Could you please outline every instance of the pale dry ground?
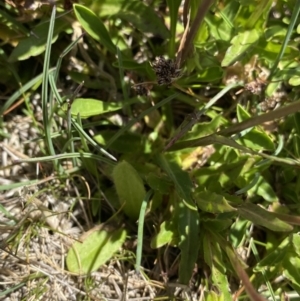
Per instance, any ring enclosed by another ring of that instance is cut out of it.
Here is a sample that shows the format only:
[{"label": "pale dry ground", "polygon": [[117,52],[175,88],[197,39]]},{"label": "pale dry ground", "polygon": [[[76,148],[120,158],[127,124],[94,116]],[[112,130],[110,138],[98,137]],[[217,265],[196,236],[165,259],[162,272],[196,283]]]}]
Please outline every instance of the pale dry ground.
[{"label": "pale dry ground", "polygon": [[[0,300],[12,301],[17,300],[130,300],[179,300],[200,300],[199,291],[194,294],[188,293],[185,288],[169,283],[165,283],[147,279],[141,275],[137,275],[134,270],[127,270],[123,262],[114,257],[109,263],[90,275],[72,275],[65,266],[65,258],[68,250],[74,239],[79,239],[82,234],[94,226],[88,221],[84,225],[79,221],[80,217],[86,215],[84,203],[82,202],[70,210],[75,201],[72,196],[74,191],[78,194],[74,185],[66,180],[65,186],[46,170],[48,164],[43,164],[43,170],[39,170],[39,176],[37,176],[36,164],[11,164],[16,160],[24,158],[41,156],[39,144],[41,140],[33,140],[40,136],[30,117],[16,116],[5,124],[5,131],[9,136],[0,143],[1,153],[0,185],[9,185],[25,181],[39,179],[39,182],[32,185],[27,185],[22,188],[12,188],[0,192],[0,205],[2,209],[0,213]],[[6,214],[2,211],[6,209]]]}]

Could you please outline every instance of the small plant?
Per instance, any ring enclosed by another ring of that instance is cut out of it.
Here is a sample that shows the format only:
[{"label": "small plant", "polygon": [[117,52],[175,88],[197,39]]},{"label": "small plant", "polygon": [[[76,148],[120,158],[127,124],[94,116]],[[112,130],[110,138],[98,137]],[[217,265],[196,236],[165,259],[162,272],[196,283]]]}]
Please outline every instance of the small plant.
[{"label": "small plant", "polygon": [[[298,274],[299,264],[299,184],[299,73],[297,28],[300,2],[272,1],[182,1],[143,1],[105,1],[74,2],[72,9],[66,3],[51,7],[43,4],[38,8],[27,8],[8,2],[0,7],[0,14],[6,39],[2,46],[0,82],[9,96],[1,106],[2,164],[1,174],[0,225],[4,229],[0,253],[6,257],[7,270],[13,270],[17,259],[31,267],[34,273],[21,269],[21,279],[8,279],[6,275],[0,275],[1,296],[9,298],[24,290],[25,299],[65,295],[68,300],[102,298],[149,299],[211,300],[275,300],[298,295],[300,280]],[[31,191],[32,198],[12,198],[15,189],[27,186],[29,191],[34,184],[37,192]],[[28,205],[32,200],[42,222],[36,223],[32,215],[24,215],[22,204]],[[34,229],[38,244],[32,240],[25,229]]]}]

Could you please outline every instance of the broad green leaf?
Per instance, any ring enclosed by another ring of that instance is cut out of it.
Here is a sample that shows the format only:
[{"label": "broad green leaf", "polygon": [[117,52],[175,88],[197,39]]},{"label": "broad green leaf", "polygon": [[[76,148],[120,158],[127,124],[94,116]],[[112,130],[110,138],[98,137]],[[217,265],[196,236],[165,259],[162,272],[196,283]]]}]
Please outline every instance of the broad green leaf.
[{"label": "broad green leaf", "polygon": [[273,188],[263,176],[259,176],[255,186],[248,191],[249,195],[258,195],[265,199],[266,201],[271,202],[276,202],[278,201],[278,197],[275,192]]},{"label": "broad green leaf", "polygon": [[298,257],[300,257],[300,238],[299,234],[293,234],[292,237],[292,244],[295,251]]},{"label": "broad green leaf", "polygon": [[300,76],[294,75],[296,76],[291,77],[288,82],[291,86],[299,86],[300,84]]},{"label": "broad green leaf", "polygon": [[291,246],[290,245],[290,241],[289,237],[287,237],[272,251],[268,254],[255,266],[254,271],[260,271],[264,269],[266,267],[270,267],[274,266],[278,267],[281,266],[283,259],[287,253],[288,253]]},{"label": "broad green leaf", "polygon": [[117,104],[110,102],[104,102],[100,100],[85,98],[78,98],[73,101],[71,108],[71,115],[75,117],[79,114],[82,119],[84,119],[88,118],[92,116],[100,115],[106,113],[115,111],[120,109],[123,107],[119,104]]},{"label": "broad green leaf", "polygon": [[125,213],[129,218],[133,220],[137,220],[139,216],[141,206],[146,194],[143,182],[137,171],[126,161],[122,161],[116,165],[114,169],[112,174],[115,186],[120,202]]},{"label": "broad green leaf", "polygon": [[[130,154],[134,152],[136,153],[143,152],[146,146],[145,145],[146,141],[144,136],[135,133],[127,132],[125,133],[124,133],[116,140],[109,146],[110,150],[116,151],[120,153],[123,153]],[[98,143],[102,145],[106,146],[107,141],[115,134],[115,131],[109,130],[106,130],[102,131],[98,134],[92,137]]]},{"label": "broad green leaf", "polygon": [[163,194],[167,194],[170,189],[171,184],[172,184],[169,178],[168,179],[165,175],[161,175],[156,172],[157,173],[151,172],[146,175],[146,181],[149,186],[154,190],[158,190],[159,191]]},{"label": "broad green leaf", "polygon": [[270,27],[265,30],[265,37],[267,41],[271,41],[274,37],[284,37],[286,35],[287,31],[288,30],[284,27],[280,25],[275,25]]},{"label": "broad green leaf", "polygon": [[[244,136],[242,131],[241,135],[243,136],[238,140],[238,141],[245,146],[251,148],[251,149],[260,151],[261,150],[274,150],[274,144],[271,138],[262,130],[258,130],[257,128],[254,128],[249,131],[250,130],[246,130]],[[251,118],[251,116],[242,106],[238,104],[237,109],[238,122],[242,122],[250,118]]]},{"label": "broad green leaf", "polygon": [[204,122],[198,123],[194,126],[193,127],[191,131],[187,133],[184,137],[185,140],[193,139],[205,136],[213,133],[216,132],[219,127],[224,124],[224,120],[222,116],[218,115],[209,122]]},{"label": "broad green leaf", "polygon": [[91,10],[102,17],[119,18],[126,21],[134,27],[134,28],[139,30],[143,33],[150,33],[161,37],[165,39],[170,37],[169,31],[163,21],[151,6],[146,4],[141,1],[131,0],[133,1],[121,0],[100,0],[96,1],[94,0],[91,4]]},{"label": "broad green leaf", "polygon": [[242,55],[252,47],[259,39],[259,33],[256,29],[252,29],[244,32],[239,33],[238,35],[234,37],[231,41],[232,46],[229,47],[221,64],[224,67],[228,66],[232,64],[239,59],[241,55]]},{"label": "broad green leaf", "polygon": [[198,70],[197,75],[197,81],[204,82],[212,82],[220,79],[223,78],[224,74],[224,70],[220,67],[218,66],[214,66],[216,67],[212,67],[201,70]]},{"label": "broad green leaf", "polygon": [[208,191],[202,191],[197,193],[193,196],[197,204],[200,209],[206,212],[215,213],[220,213],[233,211],[237,210],[234,207],[230,206],[224,196]]},{"label": "broad green leaf", "polygon": [[[253,48],[255,48],[255,52],[258,53],[261,59],[265,59],[267,62],[273,64],[276,59],[278,55],[278,54],[281,50],[281,44],[278,44],[272,41],[267,42],[266,40],[262,39],[260,39],[258,44]],[[286,61],[289,60],[293,60],[293,58],[296,54],[296,50],[291,47],[286,47],[284,51],[282,59]]]},{"label": "broad green leaf", "polygon": [[[208,189],[208,187],[213,187],[217,181],[222,187],[227,188],[234,185],[234,182],[239,175],[240,175],[242,171],[245,172],[247,171],[243,170],[247,160],[248,159],[244,157],[239,157],[239,161],[230,163],[222,162],[222,165],[218,166],[203,167],[200,169],[194,171],[193,174],[197,181],[200,187],[204,187]],[[224,158],[223,156],[220,157]]]},{"label": "broad green leaf", "polygon": [[300,260],[299,255],[292,250],[291,250],[285,254],[285,257],[282,262],[283,269],[283,275],[292,282],[299,286],[300,282]]},{"label": "broad green leaf", "polygon": [[112,16],[116,14],[121,10],[125,3],[125,1],[123,0],[91,0],[89,3],[91,4],[90,9],[98,15],[102,17]]},{"label": "broad green leaf", "polygon": [[108,32],[102,21],[96,16],[94,12],[90,10],[86,7],[78,4],[74,4],[73,6],[76,17],[81,25],[88,34],[93,38],[98,41],[102,44],[110,51],[115,54],[117,53],[116,48],[112,41]]},{"label": "broad green leaf", "polygon": [[151,248],[156,249],[170,243],[175,240],[178,242],[179,239],[177,226],[173,221],[168,220],[163,222],[160,226],[159,232],[153,238],[151,241]]},{"label": "broad green leaf", "polygon": [[238,211],[241,216],[257,225],[263,226],[271,230],[276,231],[290,231],[294,228],[292,226],[282,221],[276,217],[273,213],[266,210],[261,207],[251,203],[246,203],[238,207]]},{"label": "broad green leaf", "polygon": [[[134,70],[138,69],[142,69],[146,68],[146,66],[150,63],[146,62],[142,63],[138,63],[135,61],[127,59],[123,59],[122,62],[122,67],[125,69]],[[119,68],[119,61],[117,61],[112,64],[115,67]]]},{"label": "broad green leaf", "polygon": [[217,232],[221,232],[229,228],[232,224],[232,220],[230,219],[216,219],[202,218],[201,220],[205,225],[205,227],[207,227],[213,231]]},{"label": "broad green leaf", "polygon": [[[32,56],[36,56],[44,52],[46,48],[46,44],[47,40],[49,25],[49,21],[45,22],[42,22],[33,29],[32,30],[33,34],[26,38],[21,40],[12,52],[9,58],[9,62],[13,62],[21,60],[25,60]],[[56,41],[60,33],[70,26],[68,22],[62,18],[57,18],[55,22],[53,34],[52,43]]]},{"label": "broad green leaf", "polygon": [[159,36],[162,38],[166,39],[170,37],[169,31],[162,20],[153,9],[153,8],[147,5],[140,1],[124,1],[122,8],[116,15],[118,17],[132,24],[135,28],[139,30],[143,33],[151,33]]},{"label": "broad green leaf", "polygon": [[253,150],[259,151],[266,150],[274,150],[274,144],[271,138],[264,132],[256,129],[253,129],[241,138],[237,140],[239,143]]},{"label": "broad green leaf", "polygon": [[229,25],[222,20],[216,17],[209,14],[208,14],[205,19],[206,22],[208,26],[210,35],[212,35],[212,37],[218,41],[226,41],[226,43],[227,45],[229,40],[230,42],[231,37],[232,29]]},{"label": "broad green leaf", "polygon": [[84,239],[82,239],[82,243],[76,241],[72,246],[67,254],[66,263],[69,271],[74,273],[85,274],[90,273],[97,270],[100,266],[106,263],[120,248],[124,242],[127,234],[125,229],[121,229],[108,231],[104,227],[103,229],[97,230],[90,233],[86,234]]},{"label": "broad green leaf", "polygon": [[[264,177],[260,175],[256,176],[251,170],[248,174],[246,173],[241,173],[241,175],[235,182],[240,189],[244,189],[248,185],[253,187],[246,191],[249,196],[253,196],[258,195],[265,199],[266,201],[270,202],[274,202],[278,201],[278,198],[272,186],[268,183]],[[255,179],[255,186],[251,185],[255,177],[256,178],[258,179]]]}]

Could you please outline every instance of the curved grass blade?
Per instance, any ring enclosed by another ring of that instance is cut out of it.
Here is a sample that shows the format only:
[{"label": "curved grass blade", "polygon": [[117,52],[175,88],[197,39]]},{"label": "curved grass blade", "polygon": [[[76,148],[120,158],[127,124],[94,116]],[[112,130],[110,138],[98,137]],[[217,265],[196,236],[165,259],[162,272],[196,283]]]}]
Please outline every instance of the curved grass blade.
[{"label": "curved grass blade", "polygon": [[[78,131],[81,136],[82,137],[83,137],[94,147],[102,153],[114,161],[117,161],[117,159],[106,151],[106,150],[102,148],[90,137],[88,135],[76,120],[76,119],[71,117],[71,122],[74,128]],[[49,82],[53,92],[56,98],[60,105],[63,105],[63,102],[57,89],[55,83],[55,81],[53,73],[52,72],[49,76]]]},{"label": "curved grass blade", "polygon": [[[45,140],[48,150],[51,155],[55,155],[55,152],[51,137],[51,123],[49,119],[50,114],[49,114],[48,107],[48,80],[50,60],[50,57],[52,41],[54,26],[56,11],[56,6],[53,6],[49,27],[48,35],[47,39],[45,55],[43,67],[42,88],[42,103],[43,119],[45,131]],[[51,114],[51,110],[53,106],[51,104],[50,106],[50,112]],[[57,165],[57,162],[55,162],[55,165]]]},{"label": "curved grass blade", "polygon": [[74,152],[76,153],[71,153],[57,154],[53,156],[35,157],[36,158],[22,159],[16,160],[15,159],[14,164],[25,163],[34,163],[52,160],[72,159],[73,158],[87,158],[94,159],[111,165],[115,165],[112,161],[107,159],[102,156],[90,153],[80,152]]}]

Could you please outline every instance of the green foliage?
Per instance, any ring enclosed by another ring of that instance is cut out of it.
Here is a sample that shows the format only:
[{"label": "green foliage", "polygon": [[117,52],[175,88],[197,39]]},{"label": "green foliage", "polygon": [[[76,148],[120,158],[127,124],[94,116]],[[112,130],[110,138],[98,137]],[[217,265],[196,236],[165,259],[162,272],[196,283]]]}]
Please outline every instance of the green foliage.
[{"label": "green foliage", "polygon": [[80,274],[85,274],[90,273],[97,270],[102,265],[106,263],[120,248],[125,240],[126,236],[126,230],[122,229],[107,229],[104,227],[101,229],[96,229],[85,235],[81,242],[75,242],[70,249],[67,256],[66,261],[67,266],[69,271]]},{"label": "green foliage", "polygon": [[[74,14],[54,7],[52,17],[43,14],[28,22],[26,27],[14,19],[9,11],[0,9],[0,19],[5,24],[0,34],[5,34],[8,45],[1,45],[0,62],[5,71],[0,71],[0,83],[6,85],[9,97],[1,108],[2,121],[21,96],[26,100],[26,112],[39,126],[44,155],[21,162],[53,162],[53,172],[60,178],[78,173],[88,179],[92,195],[98,201],[100,194],[109,206],[94,202],[92,210],[93,218],[100,217],[98,223],[111,219],[117,224],[123,224],[121,229],[94,231],[70,248],[66,261],[69,271],[77,273],[89,273],[98,269],[118,251],[126,239],[138,237],[137,268],[158,269],[153,263],[158,261],[168,278],[168,260],[173,260],[176,277],[181,284],[195,283],[203,287],[205,300],[235,300],[235,285],[241,281],[247,294],[261,301],[257,291],[266,298],[272,299],[295,293],[300,289],[299,264],[300,243],[298,238],[300,186],[299,162],[300,150],[300,105],[299,97],[300,69],[298,58],[300,1],[296,0],[289,15],[287,7],[289,2],[227,0],[223,1],[191,1],[181,12],[180,1],[143,1],[107,0],[103,1],[81,1],[73,6]],[[163,61],[166,65],[161,66],[168,78],[168,85],[159,85],[152,62],[161,54],[175,61]],[[43,122],[37,121],[29,100],[37,92],[42,98]],[[190,30],[185,29],[185,8],[191,16]],[[72,163],[73,170],[66,170],[63,160]],[[23,39],[14,40],[13,33],[23,33]],[[33,61],[39,73],[27,69]],[[238,300],[248,300],[242,288]],[[287,280],[281,285],[276,282],[282,275]],[[0,210],[8,217],[8,211],[0,205]],[[238,251],[248,255],[241,259]],[[142,248],[147,242],[152,249]],[[14,187],[2,185],[1,190]],[[82,28],[86,34],[79,38]],[[42,71],[39,62],[44,62]]]},{"label": "green foliage", "polygon": [[128,217],[129,217],[133,220],[137,220],[138,218],[141,206],[146,194],[142,179],[134,168],[126,161],[122,161],[116,165],[113,171],[112,175],[113,179],[122,208]]}]

